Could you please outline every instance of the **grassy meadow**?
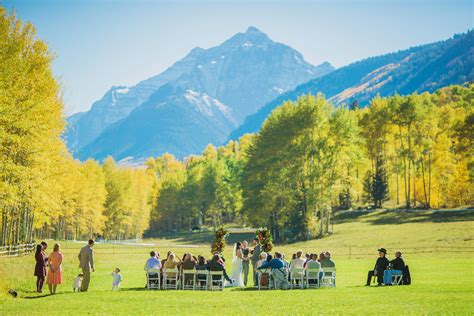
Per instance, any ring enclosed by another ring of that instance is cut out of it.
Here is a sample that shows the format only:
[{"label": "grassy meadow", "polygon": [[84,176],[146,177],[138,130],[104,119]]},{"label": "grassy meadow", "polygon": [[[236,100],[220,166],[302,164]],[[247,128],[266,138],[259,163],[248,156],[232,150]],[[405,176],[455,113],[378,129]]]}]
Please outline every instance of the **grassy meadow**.
[{"label": "grassy meadow", "polygon": [[[90,290],[86,293],[72,293],[72,279],[79,273],[77,254],[83,243],[60,241],[65,258],[63,266],[64,282],[58,289],[59,293],[51,297],[45,287],[43,295],[35,293],[34,260],[32,255],[14,258],[0,258],[0,315],[46,314],[130,314],[207,314],[240,315],[278,313],[283,315],[350,314],[473,314],[474,288],[474,211],[403,211],[351,212],[338,215],[334,225],[334,234],[323,239],[287,245],[277,245],[274,249],[284,252],[288,258],[297,250],[309,252],[331,251],[337,266],[337,288],[329,289],[259,291],[249,286],[243,289],[226,289],[222,292],[174,291],[145,291],[145,275],[143,266],[150,250],[156,249],[164,256],[169,249],[181,256],[185,252],[210,256],[211,232],[166,236],[159,239],[144,240],[142,245],[95,244],[96,271],[92,276]],[[412,274],[412,285],[395,287],[364,287],[367,271],[373,267],[377,255],[376,249],[383,246],[388,249],[390,260],[395,250],[401,249]],[[111,292],[111,271],[117,266],[121,268],[123,277],[122,289],[118,292]],[[251,232],[233,232],[229,237],[229,243],[239,240],[252,238]],[[19,297],[15,299],[6,295],[7,288],[15,288],[19,293]],[[230,259],[232,246],[228,246],[225,255]]]}]

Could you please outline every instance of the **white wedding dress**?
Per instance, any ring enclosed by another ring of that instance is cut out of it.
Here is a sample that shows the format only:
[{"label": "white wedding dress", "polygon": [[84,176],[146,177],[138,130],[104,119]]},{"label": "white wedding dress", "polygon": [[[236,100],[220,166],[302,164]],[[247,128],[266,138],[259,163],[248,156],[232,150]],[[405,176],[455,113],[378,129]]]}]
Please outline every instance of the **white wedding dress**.
[{"label": "white wedding dress", "polygon": [[241,255],[240,255],[236,252],[240,252],[240,248],[239,250],[236,249],[236,244],[234,244],[233,256],[232,261],[232,266],[230,278],[236,281],[232,284],[227,283],[227,286],[233,286],[242,287],[244,286],[243,281],[242,266],[242,262]]}]

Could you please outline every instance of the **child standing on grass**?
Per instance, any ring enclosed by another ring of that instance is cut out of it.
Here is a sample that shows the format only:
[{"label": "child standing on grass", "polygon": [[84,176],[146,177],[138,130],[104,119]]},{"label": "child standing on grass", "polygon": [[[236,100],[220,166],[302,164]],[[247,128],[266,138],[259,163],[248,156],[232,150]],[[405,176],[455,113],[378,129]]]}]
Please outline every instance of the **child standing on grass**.
[{"label": "child standing on grass", "polygon": [[118,291],[120,287],[120,285],[122,281],[122,276],[120,273],[120,269],[117,267],[111,274],[112,278],[113,276],[112,290],[116,290]]}]

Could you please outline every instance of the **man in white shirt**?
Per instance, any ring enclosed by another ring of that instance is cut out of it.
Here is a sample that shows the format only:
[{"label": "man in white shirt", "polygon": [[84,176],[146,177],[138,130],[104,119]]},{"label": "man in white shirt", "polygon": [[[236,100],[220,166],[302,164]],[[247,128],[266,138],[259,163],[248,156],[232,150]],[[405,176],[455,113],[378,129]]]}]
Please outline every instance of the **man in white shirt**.
[{"label": "man in white shirt", "polygon": [[148,258],[143,269],[147,271],[151,269],[161,269],[161,262],[159,259],[159,254],[156,254],[155,251],[151,251],[150,254],[150,258]]}]

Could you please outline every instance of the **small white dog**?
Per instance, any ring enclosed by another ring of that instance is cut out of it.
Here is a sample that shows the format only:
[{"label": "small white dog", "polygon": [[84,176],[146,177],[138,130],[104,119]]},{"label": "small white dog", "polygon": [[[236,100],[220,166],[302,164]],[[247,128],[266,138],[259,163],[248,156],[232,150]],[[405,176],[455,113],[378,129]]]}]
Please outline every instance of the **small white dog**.
[{"label": "small white dog", "polygon": [[73,284],[73,292],[80,292],[83,278],[83,274],[81,273],[74,279]]}]

